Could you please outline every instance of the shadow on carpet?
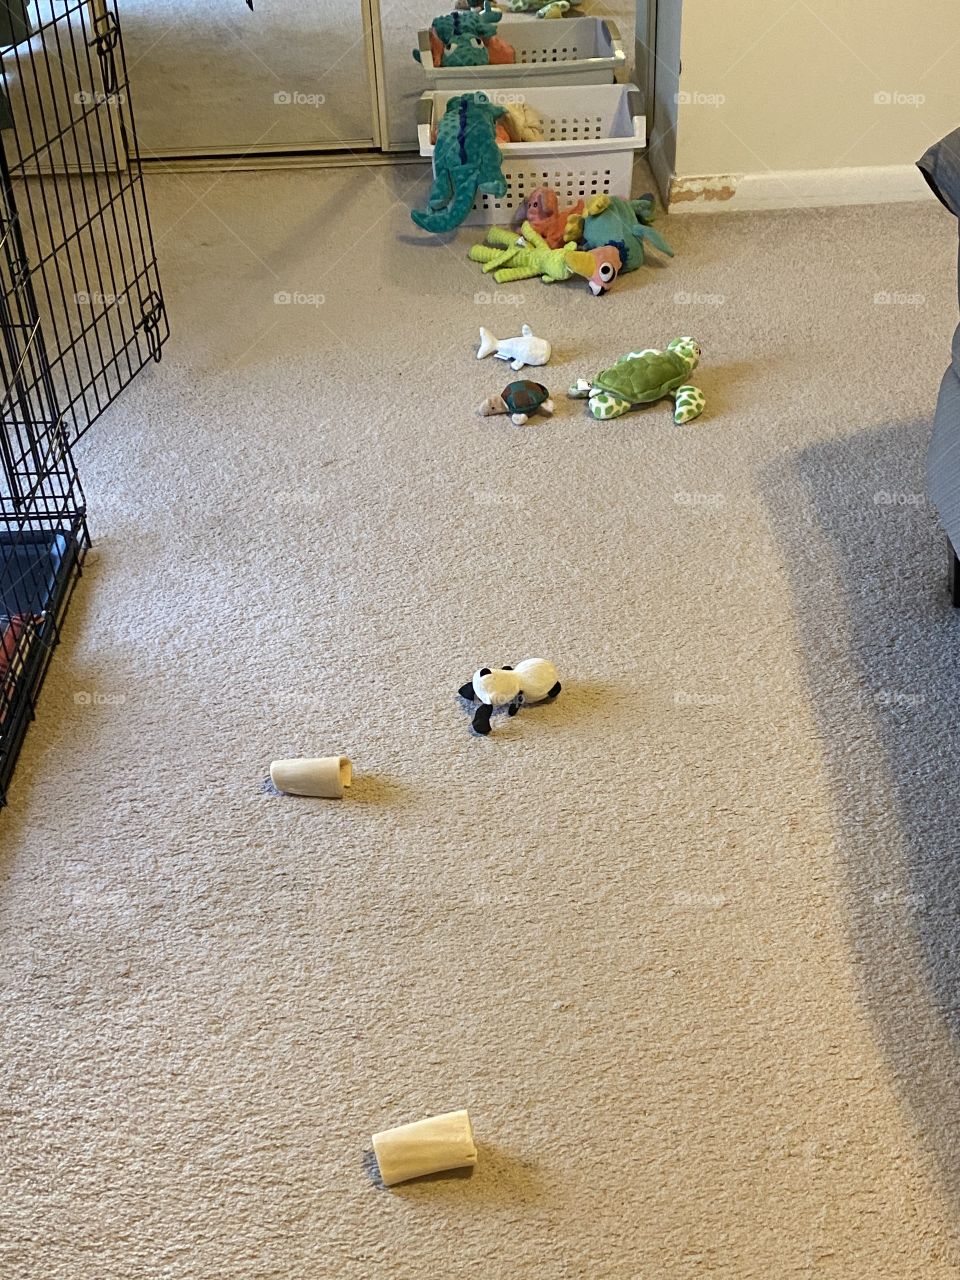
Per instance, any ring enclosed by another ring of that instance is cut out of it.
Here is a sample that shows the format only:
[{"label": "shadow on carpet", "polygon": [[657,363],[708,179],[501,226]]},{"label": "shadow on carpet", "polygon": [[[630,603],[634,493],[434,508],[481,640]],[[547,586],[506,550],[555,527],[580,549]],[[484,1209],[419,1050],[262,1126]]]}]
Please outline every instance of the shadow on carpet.
[{"label": "shadow on carpet", "polygon": [[804,449],[760,474],[761,489],[785,563],[823,762],[834,798],[837,850],[847,898],[842,904],[865,1006],[921,1142],[936,1160],[956,1231],[960,1225],[960,938],[960,610],[952,610],[946,591],[946,541],[925,495],[923,464],[930,424],[918,422],[891,426]]}]

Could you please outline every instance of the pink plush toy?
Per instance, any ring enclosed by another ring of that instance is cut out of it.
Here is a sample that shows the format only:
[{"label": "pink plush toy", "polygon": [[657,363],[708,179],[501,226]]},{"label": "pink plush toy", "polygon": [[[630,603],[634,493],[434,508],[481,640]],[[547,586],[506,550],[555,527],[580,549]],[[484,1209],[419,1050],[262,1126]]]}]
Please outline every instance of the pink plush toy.
[{"label": "pink plush toy", "polygon": [[519,225],[526,219],[552,248],[557,248],[571,240],[579,240],[579,235],[570,233],[574,229],[567,225],[570,217],[583,214],[584,204],[582,199],[568,209],[561,209],[559,199],[555,191],[545,186],[540,186],[534,190],[518,208],[513,220],[514,225]]}]

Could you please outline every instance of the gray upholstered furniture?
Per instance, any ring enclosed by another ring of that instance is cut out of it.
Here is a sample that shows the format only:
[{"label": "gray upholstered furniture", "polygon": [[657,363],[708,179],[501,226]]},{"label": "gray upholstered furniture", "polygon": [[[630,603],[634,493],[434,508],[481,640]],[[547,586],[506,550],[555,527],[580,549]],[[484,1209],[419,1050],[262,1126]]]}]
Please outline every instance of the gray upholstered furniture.
[{"label": "gray upholstered furniture", "polygon": [[[952,361],[942,380],[931,440],[927,456],[927,481],[928,493],[937,510],[951,545],[951,588],[954,604],[960,606],[960,562],[956,553],[960,546],[960,326],[954,336]],[[918,165],[935,194],[954,215],[960,218],[960,128],[927,150]]]}]

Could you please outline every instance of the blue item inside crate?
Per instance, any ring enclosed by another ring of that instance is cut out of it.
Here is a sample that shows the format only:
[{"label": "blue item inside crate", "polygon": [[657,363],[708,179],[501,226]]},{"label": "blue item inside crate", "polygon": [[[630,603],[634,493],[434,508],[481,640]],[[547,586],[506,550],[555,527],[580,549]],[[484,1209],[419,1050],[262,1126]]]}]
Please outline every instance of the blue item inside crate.
[{"label": "blue item inside crate", "polygon": [[42,614],[51,609],[71,544],[63,533],[40,530],[0,533],[0,619],[23,614]]},{"label": "blue item inside crate", "polygon": [[37,622],[31,638],[16,645],[17,652],[5,684],[0,684],[0,806],[6,803],[6,790],[52,649],[56,642],[58,619],[78,567],[85,538],[85,526],[76,517],[70,525],[59,524],[59,529],[24,529],[17,527],[0,531],[0,635],[13,618],[33,615]]}]

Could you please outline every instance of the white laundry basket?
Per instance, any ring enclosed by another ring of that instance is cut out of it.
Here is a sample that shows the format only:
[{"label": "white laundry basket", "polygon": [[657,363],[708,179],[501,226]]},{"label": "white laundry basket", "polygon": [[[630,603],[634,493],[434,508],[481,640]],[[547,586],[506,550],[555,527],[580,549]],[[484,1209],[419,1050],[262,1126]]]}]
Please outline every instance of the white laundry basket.
[{"label": "white laundry basket", "polygon": [[[541,118],[546,136],[544,141],[499,144],[503,156],[502,169],[508,188],[502,199],[480,194],[464,225],[484,225],[510,222],[515,211],[535,188],[544,184],[554,190],[565,205],[599,192],[630,198],[634,154],[646,145],[646,126],[641,94],[636,85],[593,85],[574,88],[554,87],[509,88],[486,85],[472,87],[487,94],[492,102],[528,104]],[[446,91],[433,91],[423,94],[418,105],[418,136],[421,156],[433,158],[432,130],[443,116],[448,98],[456,95]]]},{"label": "white laundry basket", "polygon": [[585,17],[549,20],[504,17],[497,25],[497,36],[514,46],[518,61],[512,64],[465,67],[434,67],[428,29],[417,33],[422,68],[428,83],[437,90],[459,90],[475,88],[483,84],[520,86],[612,83],[626,66],[626,56],[618,29],[612,21],[595,17]]}]

